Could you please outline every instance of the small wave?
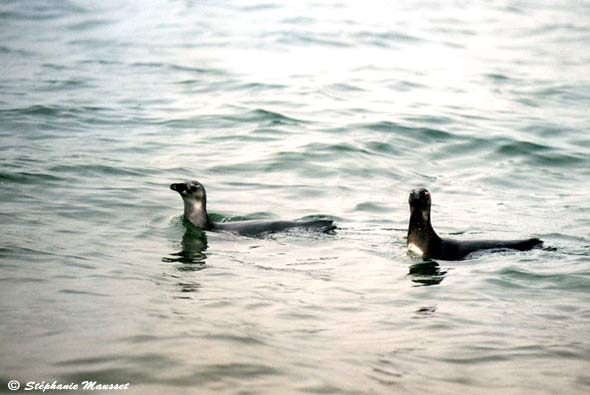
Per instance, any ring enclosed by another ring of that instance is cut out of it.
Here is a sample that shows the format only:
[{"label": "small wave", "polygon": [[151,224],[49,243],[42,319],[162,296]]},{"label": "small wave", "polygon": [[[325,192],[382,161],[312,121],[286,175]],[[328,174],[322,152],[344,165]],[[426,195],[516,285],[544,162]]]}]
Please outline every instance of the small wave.
[{"label": "small wave", "polygon": [[363,31],[356,34],[352,37],[364,43],[381,48],[392,48],[400,46],[402,44],[414,44],[421,41],[421,39],[415,36],[399,32],[388,31],[386,32],[377,32]]},{"label": "small wave", "polygon": [[359,126],[369,130],[394,134],[396,135],[409,137],[414,140],[423,141],[436,141],[451,140],[457,136],[444,130],[424,127],[411,127],[388,121],[379,122],[362,125]]},{"label": "small wave", "polygon": [[64,110],[60,107],[49,106],[43,105],[33,105],[28,107],[20,108],[16,108],[10,109],[0,110],[0,114],[5,115],[34,115],[53,116],[57,116]]},{"label": "small wave", "polygon": [[505,140],[503,141],[497,141],[498,147],[493,154],[496,159],[499,156],[506,157],[511,159],[518,158],[535,165],[540,165],[554,167],[570,167],[578,165],[584,165],[588,163],[588,159],[584,156],[580,154],[566,152],[546,145],[528,141],[523,141]]},{"label": "small wave", "polygon": [[313,34],[313,33],[285,31],[285,32],[274,33],[277,37],[276,41],[280,44],[291,46],[295,46],[299,45],[307,47],[310,46],[324,47],[341,48],[353,47],[351,43],[338,39],[339,36],[323,35]]},{"label": "small wave", "polygon": [[370,141],[365,144],[366,150],[373,154],[389,155],[401,153],[400,152],[402,149],[392,144],[380,141]]},{"label": "small wave", "polygon": [[518,288],[541,289],[550,289],[559,290],[566,289],[570,292],[585,292],[590,284],[586,271],[582,273],[570,272],[560,272],[552,271],[549,273],[527,270],[521,267],[507,267],[498,271],[497,276],[487,281],[503,288]]},{"label": "small wave", "polygon": [[[35,54],[32,52],[20,49],[16,49],[11,47],[5,46],[0,46],[0,54],[14,55],[23,56],[31,56]],[[0,17],[1,19],[1,14]]]},{"label": "small wave", "polygon": [[4,21],[20,21],[45,21],[55,19],[59,19],[76,14],[83,14],[87,12],[87,10],[68,1],[51,3],[46,4],[42,2],[38,3],[34,3],[34,6],[22,7],[17,10],[0,11],[0,19]]},{"label": "small wave", "polygon": [[177,72],[183,72],[195,75],[224,75],[227,73],[221,69],[203,67],[191,66],[162,62],[134,62],[129,65],[133,68],[142,68],[153,69],[157,71],[165,69],[172,73]]},{"label": "small wave", "polygon": [[110,295],[103,293],[91,292],[91,291],[75,289],[63,289],[59,291],[59,293],[66,294],[76,295],[76,296],[80,295],[96,297],[107,297]]},{"label": "small wave", "polygon": [[150,170],[146,169],[135,169],[120,167],[116,167],[104,165],[85,165],[80,164],[76,165],[58,165],[50,168],[51,171],[59,173],[76,174],[87,176],[92,175],[107,175],[105,176],[116,175],[142,176]]},{"label": "small wave", "polygon": [[535,155],[542,152],[546,152],[552,149],[545,145],[540,144],[526,141],[516,141],[510,140],[502,143],[498,142],[500,145],[496,152],[501,155],[504,155],[512,157],[516,155],[529,156]]},{"label": "small wave", "polygon": [[[94,120],[94,118],[83,119],[91,114],[105,113],[109,111],[107,108],[94,106],[86,106],[74,107],[70,106],[48,105],[37,104],[31,106],[16,108],[4,109],[0,110],[0,116],[5,119],[15,119],[20,120],[23,116],[51,118],[70,119],[75,119],[78,121],[82,121],[86,120],[88,122]],[[61,81],[62,83],[71,84],[77,84],[81,82],[71,80],[73,81]]]},{"label": "small wave", "polygon": [[15,183],[22,184],[28,184],[41,185],[50,182],[60,182],[64,180],[64,178],[49,174],[45,173],[14,172],[16,173],[0,172],[0,183],[5,182]]},{"label": "small wave", "polygon": [[495,73],[489,73],[484,76],[491,80],[497,83],[507,83],[512,81],[513,80],[509,77],[503,74]]},{"label": "small wave", "polygon": [[242,5],[244,6],[238,7],[239,10],[247,12],[264,11],[266,11],[279,9],[282,7],[274,3],[267,3],[261,2],[260,4]]},{"label": "small wave", "polygon": [[113,20],[107,20],[106,18],[96,19],[92,18],[82,21],[76,22],[68,26],[68,30],[69,29],[76,32],[95,29],[100,28],[106,25],[113,24],[117,21]]},{"label": "small wave", "polygon": [[280,113],[267,110],[263,109],[257,109],[238,116],[226,116],[222,118],[233,121],[244,122],[254,122],[263,123],[268,126],[283,125],[293,125],[303,123],[304,121],[284,115]]}]

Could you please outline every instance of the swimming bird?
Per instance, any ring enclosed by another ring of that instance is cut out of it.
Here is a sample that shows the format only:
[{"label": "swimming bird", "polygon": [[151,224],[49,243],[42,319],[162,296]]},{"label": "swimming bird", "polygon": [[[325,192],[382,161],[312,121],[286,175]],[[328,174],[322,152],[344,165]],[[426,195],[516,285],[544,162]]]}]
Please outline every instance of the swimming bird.
[{"label": "swimming bird", "polygon": [[468,255],[476,251],[496,249],[511,249],[523,251],[542,246],[543,241],[537,238],[524,239],[518,240],[481,240],[463,241],[451,239],[442,239],[434,230],[431,223],[431,194],[426,188],[413,189],[409,195],[410,217],[407,240],[408,251],[427,259],[456,260],[464,259]]},{"label": "swimming bird", "polygon": [[223,231],[235,233],[246,236],[255,236],[268,233],[272,233],[286,231],[294,229],[303,229],[317,231],[326,233],[337,229],[332,220],[285,221],[283,220],[250,220],[222,223],[212,222],[206,210],[207,198],[205,188],[200,182],[193,180],[180,183],[172,183],[169,188],[179,193],[184,203],[184,217],[195,226],[203,230],[212,231]]}]

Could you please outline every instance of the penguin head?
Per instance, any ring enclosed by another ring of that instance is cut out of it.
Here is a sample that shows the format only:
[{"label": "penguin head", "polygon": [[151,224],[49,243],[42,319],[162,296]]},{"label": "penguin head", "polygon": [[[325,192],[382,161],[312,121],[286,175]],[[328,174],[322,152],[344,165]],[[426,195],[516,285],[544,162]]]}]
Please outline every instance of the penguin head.
[{"label": "penguin head", "polygon": [[411,210],[419,209],[420,210],[429,210],[431,206],[431,194],[427,189],[423,188],[416,188],[411,191],[409,197],[409,202]]},{"label": "penguin head", "polygon": [[193,180],[179,183],[174,183],[170,185],[170,189],[175,191],[179,193],[184,200],[194,200],[198,202],[206,202],[206,194],[204,186],[200,182]]}]

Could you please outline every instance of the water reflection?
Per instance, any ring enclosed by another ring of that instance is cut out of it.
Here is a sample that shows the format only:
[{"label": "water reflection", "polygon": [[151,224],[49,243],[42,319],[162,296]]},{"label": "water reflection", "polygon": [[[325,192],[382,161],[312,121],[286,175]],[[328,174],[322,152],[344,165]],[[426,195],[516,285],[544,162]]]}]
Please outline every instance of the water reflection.
[{"label": "water reflection", "polygon": [[178,268],[179,271],[195,271],[204,269],[206,261],[207,255],[205,252],[208,246],[205,232],[189,223],[184,222],[185,230],[181,243],[182,248],[179,252],[170,253],[171,257],[166,257],[162,258],[162,262],[179,263],[183,263]]},{"label": "water reflection", "polygon": [[417,263],[410,266],[408,274],[411,276],[411,280],[421,286],[426,286],[437,285],[441,283],[445,277],[448,271],[441,269],[439,264],[435,261],[430,260]]}]

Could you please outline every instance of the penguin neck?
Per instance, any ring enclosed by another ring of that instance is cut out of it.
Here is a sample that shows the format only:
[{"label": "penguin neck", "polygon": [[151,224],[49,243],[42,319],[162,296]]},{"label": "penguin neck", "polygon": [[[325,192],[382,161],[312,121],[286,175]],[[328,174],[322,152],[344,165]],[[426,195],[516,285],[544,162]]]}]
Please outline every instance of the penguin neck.
[{"label": "penguin neck", "polygon": [[432,250],[442,241],[433,229],[430,218],[430,210],[412,209],[408,231],[407,241],[408,249],[416,253],[425,257],[429,255]]},{"label": "penguin neck", "polygon": [[199,201],[192,199],[183,199],[184,205],[184,217],[190,222],[194,225],[204,230],[211,230],[213,226],[208,216],[206,208],[206,201]]}]

